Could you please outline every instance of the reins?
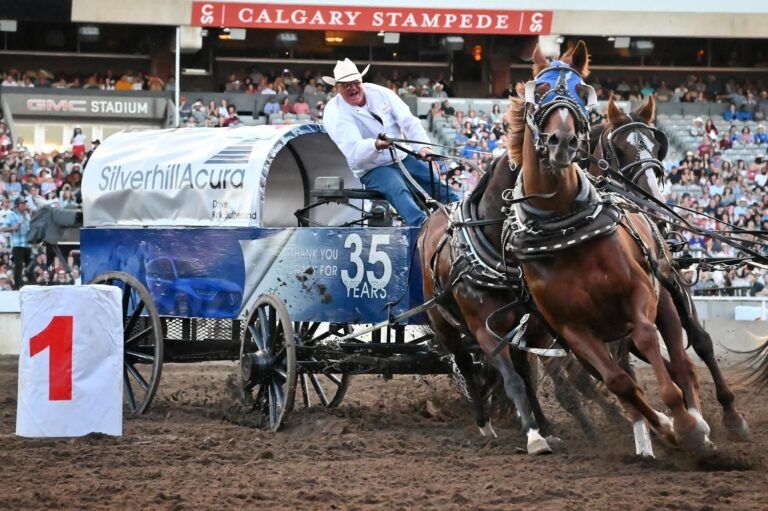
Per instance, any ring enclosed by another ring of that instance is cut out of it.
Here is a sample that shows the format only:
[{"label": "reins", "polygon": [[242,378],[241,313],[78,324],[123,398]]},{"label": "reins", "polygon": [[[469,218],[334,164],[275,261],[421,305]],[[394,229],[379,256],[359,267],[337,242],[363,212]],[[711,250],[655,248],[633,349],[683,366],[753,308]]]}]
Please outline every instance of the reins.
[{"label": "reins", "polygon": [[[749,241],[741,239],[734,240],[715,231],[699,227],[692,224],[678,213],[670,206],[664,202],[659,200],[616,169],[605,159],[599,159],[590,154],[582,153],[584,158],[595,164],[606,172],[607,178],[595,178],[596,186],[616,194],[641,207],[645,213],[651,215],[656,219],[683,230],[715,239],[750,255],[750,259],[756,259],[764,264],[768,262],[765,256],[742,244]],[[684,208],[697,215],[709,216]],[[621,183],[624,187],[617,185]]]}]

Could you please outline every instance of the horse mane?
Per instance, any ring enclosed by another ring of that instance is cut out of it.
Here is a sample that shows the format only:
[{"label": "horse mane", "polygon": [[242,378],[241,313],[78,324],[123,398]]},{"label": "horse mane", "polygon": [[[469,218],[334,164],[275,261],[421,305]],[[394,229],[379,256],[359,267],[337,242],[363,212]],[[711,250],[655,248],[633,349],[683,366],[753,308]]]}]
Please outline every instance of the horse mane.
[{"label": "horse mane", "polygon": [[589,137],[589,146],[590,154],[594,151],[597,146],[604,131],[604,130],[608,128],[609,124],[606,119],[606,121],[595,125],[590,128]]},{"label": "horse mane", "polygon": [[517,97],[510,97],[510,103],[505,115],[505,119],[509,127],[507,132],[508,138],[508,147],[509,157],[513,163],[518,165],[522,164],[522,156],[526,125],[525,118],[525,85],[521,82],[516,85]]}]

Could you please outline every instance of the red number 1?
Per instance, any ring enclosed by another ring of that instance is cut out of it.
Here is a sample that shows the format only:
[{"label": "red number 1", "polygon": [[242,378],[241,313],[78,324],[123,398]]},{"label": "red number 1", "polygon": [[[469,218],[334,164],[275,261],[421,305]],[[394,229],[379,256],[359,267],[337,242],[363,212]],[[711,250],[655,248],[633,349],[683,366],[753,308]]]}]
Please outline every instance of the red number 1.
[{"label": "red number 1", "polygon": [[30,339],[30,357],[34,356],[49,347],[49,401],[72,400],[72,352],[73,316],[54,316],[50,323],[39,333]]}]

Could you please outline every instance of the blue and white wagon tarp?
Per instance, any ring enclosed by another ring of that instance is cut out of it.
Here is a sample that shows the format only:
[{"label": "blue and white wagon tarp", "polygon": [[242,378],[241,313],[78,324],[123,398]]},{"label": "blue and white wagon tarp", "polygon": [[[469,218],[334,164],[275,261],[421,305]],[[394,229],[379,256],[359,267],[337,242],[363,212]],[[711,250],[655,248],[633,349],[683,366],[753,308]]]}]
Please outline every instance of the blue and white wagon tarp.
[{"label": "blue and white wagon tarp", "polygon": [[85,226],[216,226],[237,227],[290,226],[296,225],[292,212],[308,204],[310,188],[316,176],[343,176],[346,187],[359,187],[359,181],[352,175],[342,154],[318,124],[293,125],[226,128],[193,128],[125,131],[109,137],[92,155],[84,175],[82,190]]},{"label": "blue and white wagon tarp", "polygon": [[[119,271],[133,275],[147,287],[161,316],[245,319],[255,300],[262,294],[274,294],[282,298],[294,320],[351,323],[373,323],[402,312],[421,302],[420,272],[414,260],[419,229],[406,228],[326,227],[298,227],[293,212],[309,204],[309,189],[316,176],[343,176],[346,188],[360,187],[338,149],[319,125],[310,125],[266,126],[225,129],[196,128],[126,132],[110,137],[94,154],[84,174],[85,227],[81,232],[81,259],[85,283],[104,272]],[[347,208],[329,205],[314,208],[312,220],[325,224],[337,225],[360,213]]]}]

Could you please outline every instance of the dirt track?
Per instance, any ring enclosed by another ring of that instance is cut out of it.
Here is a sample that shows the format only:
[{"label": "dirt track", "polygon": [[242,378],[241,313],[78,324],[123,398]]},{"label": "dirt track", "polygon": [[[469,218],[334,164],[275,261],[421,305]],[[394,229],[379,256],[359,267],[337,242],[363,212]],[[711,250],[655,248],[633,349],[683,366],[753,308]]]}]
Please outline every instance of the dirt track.
[{"label": "dirt track", "polygon": [[535,458],[518,452],[524,441],[512,419],[495,419],[498,440],[483,440],[472,422],[469,408],[446,377],[397,377],[389,382],[377,377],[357,377],[341,406],[337,410],[303,409],[292,412],[283,431],[275,435],[252,428],[226,389],[229,375],[234,373],[235,364],[166,365],[156,404],[147,416],[126,421],[123,438],[96,435],[74,440],[29,440],[15,437],[16,361],[5,357],[0,362],[0,508],[139,509],[258,509],[502,509],[573,510],[633,509],[728,510],[768,509],[766,465],[768,450],[768,393],[757,396],[738,391],[741,407],[747,413],[754,438],[753,444],[733,444],[724,439],[710,385],[705,383],[706,412],[720,454],[703,458],[656,448],[657,462],[640,462],[632,456],[634,446],[629,425],[601,425],[605,436],[598,446],[587,443],[575,424],[548,396],[548,382],[543,383],[545,410],[556,420],[563,443],[553,455]]}]

